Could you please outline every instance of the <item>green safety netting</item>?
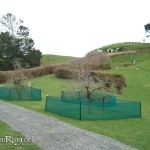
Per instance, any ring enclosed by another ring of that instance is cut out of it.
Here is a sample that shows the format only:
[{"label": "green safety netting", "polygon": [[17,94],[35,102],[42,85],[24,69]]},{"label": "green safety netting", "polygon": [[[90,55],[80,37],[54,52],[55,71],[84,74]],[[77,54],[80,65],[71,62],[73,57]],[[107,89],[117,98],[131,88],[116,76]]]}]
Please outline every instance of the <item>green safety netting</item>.
[{"label": "green safety netting", "polygon": [[[46,97],[45,110],[49,112],[55,113],[64,116],[69,117],[74,119],[85,120],[108,120],[119,119],[136,118],[140,118],[141,116],[141,102],[128,101],[124,100],[116,100],[116,97],[114,96],[105,97],[107,98],[103,101],[101,99],[91,102],[89,106],[89,104],[86,98],[87,97],[78,98],[78,100],[75,96],[75,98],[71,97],[72,98],[67,97],[65,100],[64,96],[62,99],[62,95],[61,93],[61,98],[56,98],[49,96]],[[99,96],[97,95],[96,95],[97,97]]]},{"label": "green safety netting", "polygon": [[25,100],[29,101],[27,100],[32,101],[40,101],[41,99],[41,89],[37,89],[32,87],[33,88],[20,88],[20,89],[5,87],[0,87],[0,99],[11,100],[22,100],[27,101]]},{"label": "green safety netting", "polygon": [[[86,93],[85,91],[76,91],[78,92],[74,91],[76,92],[72,91],[62,91],[61,94],[61,101],[65,101],[76,100],[74,99],[78,100],[82,99],[82,105],[83,103],[84,105],[83,100],[86,102],[87,102]],[[98,105],[100,102],[100,104],[102,103],[106,105],[104,106],[108,105],[108,106],[112,105],[116,103],[116,96],[110,95],[105,95],[101,93],[95,93],[91,95],[91,98],[96,100],[95,102],[90,105]]]}]

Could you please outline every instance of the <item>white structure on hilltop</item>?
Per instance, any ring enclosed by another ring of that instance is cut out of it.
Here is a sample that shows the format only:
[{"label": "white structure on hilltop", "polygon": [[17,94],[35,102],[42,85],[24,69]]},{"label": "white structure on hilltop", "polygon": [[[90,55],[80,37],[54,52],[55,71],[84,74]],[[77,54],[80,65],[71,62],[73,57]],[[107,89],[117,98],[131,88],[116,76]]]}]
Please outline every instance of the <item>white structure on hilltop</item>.
[{"label": "white structure on hilltop", "polygon": [[114,49],[110,48],[106,50],[108,51],[106,52],[110,52],[109,53],[114,51]]},{"label": "white structure on hilltop", "polygon": [[96,53],[103,52],[103,50],[101,49],[97,49],[92,52]]}]

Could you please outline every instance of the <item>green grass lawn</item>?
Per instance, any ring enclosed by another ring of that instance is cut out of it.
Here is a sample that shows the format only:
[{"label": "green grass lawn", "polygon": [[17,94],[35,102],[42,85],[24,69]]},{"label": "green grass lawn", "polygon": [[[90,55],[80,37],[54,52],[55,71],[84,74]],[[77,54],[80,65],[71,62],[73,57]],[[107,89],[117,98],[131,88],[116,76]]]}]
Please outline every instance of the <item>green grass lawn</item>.
[{"label": "green grass lawn", "polygon": [[70,90],[72,81],[68,80],[58,79],[53,75],[49,75],[38,78],[37,78],[30,80],[30,81],[34,87],[41,88],[42,90],[42,101],[40,102],[25,102],[27,101],[21,102],[16,101],[12,102],[12,103],[40,112],[53,116],[64,121],[74,125],[80,128],[100,134],[106,135],[110,137],[120,141],[126,144],[128,144],[140,149],[145,150],[150,149],[149,141],[150,139],[150,118],[149,109],[150,105],[149,98],[150,94],[149,93],[149,89],[144,85],[150,84],[150,80],[149,83],[147,82],[147,78],[144,76],[148,77],[149,73],[145,73],[143,74],[139,71],[136,76],[136,80],[134,76],[135,72],[137,71],[133,68],[134,69],[129,68],[127,72],[127,67],[125,68],[120,68],[120,72],[124,74],[128,82],[128,86],[130,86],[123,90],[123,95],[118,98],[120,98],[130,100],[134,100],[141,101],[142,103],[142,118],[140,119],[129,119],[121,120],[99,121],[80,121],[69,118],[63,117],[55,114],[49,113],[44,111],[45,103],[45,96],[47,95],[56,96],[60,96],[61,89],[66,90]]},{"label": "green grass lawn", "polygon": [[[0,150],[40,150],[40,148],[39,148],[35,145],[32,143],[21,145],[17,144],[19,145],[15,145],[8,142],[7,143],[1,142],[0,143]],[[11,129],[8,125],[1,121],[0,122],[0,138],[4,138],[6,136],[10,136],[14,138],[20,138],[24,137],[23,135],[18,132],[15,131]]]},{"label": "green grass lawn", "polygon": [[[132,146],[142,150],[149,150],[150,148],[150,91],[150,74],[149,69],[150,60],[149,53],[144,53],[140,55],[125,55],[114,57],[112,61],[113,63],[113,68],[109,71],[104,71],[106,72],[119,73],[124,75],[126,79],[128,85],[123,91],[122,95],[117,98],[127,100],[142,101],[142,118],[134,119],[111,120],[103,121],[81,121],[65,117],[55,114],[44,111],[45,103],[45,99],[46,95],[55,96],[60,97],[61,90],[71,90],[73,81],[69,80],[58,79],[53,75],[49,75],[29,80],[28,82],[31,82],[32,86],[38,88],[42,88],[42,101],[38,102],[19,101],[12,101],[11,103],[36,111],[41,112],[45,114],[50,115],[73,125],[86,130],[89,131],[108,136],[121,142]],[[129,64],[132,59],[137,59],[142,61],[137,61],[137,64],[124,67],[124,64]],[[147,70],[140,69],[140,66],[144,68]],[[138,72],[135,68],[139,67]],[[5,127],[2,128],[5,130]],[[0,124],[1,126],[1,121]]]}]

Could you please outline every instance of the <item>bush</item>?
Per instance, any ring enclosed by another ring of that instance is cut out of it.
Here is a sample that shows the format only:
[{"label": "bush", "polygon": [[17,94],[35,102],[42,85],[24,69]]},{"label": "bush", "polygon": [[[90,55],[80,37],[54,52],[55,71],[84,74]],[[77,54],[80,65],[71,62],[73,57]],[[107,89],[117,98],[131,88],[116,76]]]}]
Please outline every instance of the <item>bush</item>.
[{"label": "bush", "polygon": [[102,70],[107,70],[111,69],[111,64],[110,63],[104,64],[103,63],[99,65],[99,68]]},{"label": "bush", "polygon": [[98,64],[88,64],[89,68],[92,70],[99,70],[100,69]]},{"label": "bush", "polygon": [[61,65],[47,65],[49,66],[44,66],[36,67],[28,69],[26,69],[24,70],[24,74],[28,76],[29,77],[38,77],[49,74],[54,74],[55,67],[56,68]]},{"label": "bush", "polygon": [[[60,66],[64,66],[62,65],[47,65],[49,66],[44,66],[36,67],[28,69],[24,69],[23,72],[24,75],[28,78],[38,77],[49,74],[54,74],[55,68],[59,67]],[[0,75],[0,83],[3,83],[7,81],[8,80],[10,80],[11,76],[13,72],[14,71],[8,71],[2,72],[1,70]]]},{"label": "bush", "polygon": [[[121,94],[122,89],[127,86],[126,84],[125,77],[123,75],[117,74],[113,74],[99,73],[92,72],[92,75],[96,75],[96,78],[97,76],[99,80],[102,80],[105,84],[106,88],[109,88],[107,89],[111,88],[111,85],[114,84],[118,94]],[[96,82],[97,80],[98,79],[95,80]]]},{"label": "bush", "polygon": [[0,83],[3,83],[7,81],[7,79],[4,73],[2,72],[0,72]]},{"label": "bush", "polygon": [[72,79],[73,77],[73,70],[69,68],[65,67],[59,67],[55,69],[55,76],[59,78],[66,79]]},{"label": "bush", "polygon": [[120,94],[121,94],[122,89],[127,86],[125,80],[124,76],[119,74],[114,74],[114,80],[115,86],[117,90],[117,93]]}]

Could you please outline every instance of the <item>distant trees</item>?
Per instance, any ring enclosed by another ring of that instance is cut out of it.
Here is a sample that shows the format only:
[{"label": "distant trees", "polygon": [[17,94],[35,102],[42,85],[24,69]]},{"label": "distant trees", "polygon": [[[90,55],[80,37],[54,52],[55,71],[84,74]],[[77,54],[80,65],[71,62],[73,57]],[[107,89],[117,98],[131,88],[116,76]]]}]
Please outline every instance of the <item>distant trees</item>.
[{"label": "distant trees", "polygon": [[25,68],[25,64],[28,64],[28,67],[35,67],[40,65],[40,62],[42,54],[41,54],[40,50],[36,50],[34,47],[34,41],[33,39],[29,37],[29,29],[26,27],[22,25],[23,21],[19,19],[18,21],[15,16],[9,13],[5,15],[0,19],[0,22],[3,28],[3,32],[0,33],[0,70],[13,70],[13,61],[18,58],[21,60]]},{"label": "distant trees", "polygon": [[[146,33],[150,33],[150,24],[149,23],[145,25],[144,26]],[[148,38],[150,35],[147,35]]]}]

